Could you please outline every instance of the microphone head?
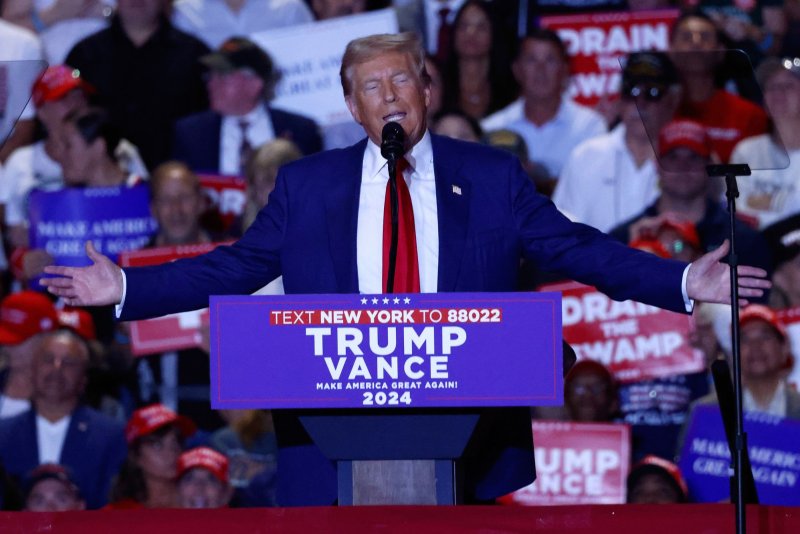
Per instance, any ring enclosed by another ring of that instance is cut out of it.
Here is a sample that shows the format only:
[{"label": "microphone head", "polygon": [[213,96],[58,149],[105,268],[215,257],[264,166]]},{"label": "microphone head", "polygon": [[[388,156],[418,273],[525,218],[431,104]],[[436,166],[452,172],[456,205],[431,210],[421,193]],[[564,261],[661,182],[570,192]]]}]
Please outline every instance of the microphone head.
[{"label": "microphone head", "polygon": [[381,155],[388,160],[396,160],[402,157],[405,152],[405,133],[401,126],[396,122],[388,122],[383,128],[382,132],[381,151]]}]

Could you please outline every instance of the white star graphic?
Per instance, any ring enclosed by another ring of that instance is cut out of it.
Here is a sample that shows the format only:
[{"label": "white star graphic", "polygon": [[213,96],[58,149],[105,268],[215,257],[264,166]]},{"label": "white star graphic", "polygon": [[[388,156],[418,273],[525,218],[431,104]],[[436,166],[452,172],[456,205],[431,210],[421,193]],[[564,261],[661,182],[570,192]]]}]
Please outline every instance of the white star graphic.
[{"label": "white star graphic", "polygon": [[389,303],[389,299],[388,298],[384,298],[382,299],[383,303],[383,304],[387,304]]},{"label": "white star graphic", "polygon": [[361,303],[363,304],[367,304],[367,298],[361,298]]},{"label": "white star graphic", "polygon": [[372,304],[376,304],[378,303],[378,299],[376,298],[372,298]]},{"label": "white star graphic", "polygon": [[410,299],[409,297],[405,297],[403,300],[405,304],[409,304],[411,300]]},{"label": "white star graphic", "polygon": [[393,303],[395,304],[399,304],[400,300],[400,299],[396,297],[393,299]]}]

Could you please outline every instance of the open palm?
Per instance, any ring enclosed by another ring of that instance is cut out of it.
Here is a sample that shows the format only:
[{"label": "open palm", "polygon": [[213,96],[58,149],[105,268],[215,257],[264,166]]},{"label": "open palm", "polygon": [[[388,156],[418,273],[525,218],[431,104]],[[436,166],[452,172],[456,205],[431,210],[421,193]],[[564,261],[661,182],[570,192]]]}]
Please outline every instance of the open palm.
[{"label": "open palm", "polygon": [[93,264],[86,267],[46,266],[44,273],[55,276],[42,279],[41,283],[46,286],[49,292],[63,298],[70,306],[99,306],[120,303],[123,291],[122,270],[107,257],[97,252],[89,240],[86,244],[86,251]]}]

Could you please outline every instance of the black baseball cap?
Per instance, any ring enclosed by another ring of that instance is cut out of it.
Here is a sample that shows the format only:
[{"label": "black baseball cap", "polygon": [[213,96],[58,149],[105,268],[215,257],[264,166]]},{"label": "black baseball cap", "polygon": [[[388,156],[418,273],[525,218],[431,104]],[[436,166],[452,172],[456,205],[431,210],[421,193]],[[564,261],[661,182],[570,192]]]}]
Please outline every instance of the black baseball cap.
[{"label": "black baseball cap", "polygon": [[273,80],[274,64],[269,55],[253,41],[243,37],[232,37],[223,42],[217,51],[201,57],[200,61],[212,71],[227,72],[243,69],[251,71],[266,81]]}]

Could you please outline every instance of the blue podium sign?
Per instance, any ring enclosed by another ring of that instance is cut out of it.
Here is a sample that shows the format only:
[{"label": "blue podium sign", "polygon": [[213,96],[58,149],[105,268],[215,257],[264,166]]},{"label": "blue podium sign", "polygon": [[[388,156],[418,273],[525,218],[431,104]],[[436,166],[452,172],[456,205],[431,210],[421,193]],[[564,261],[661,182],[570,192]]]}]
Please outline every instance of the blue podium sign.
[{"label": "blue podium sign", "polygon": [[561,405],[563,396],[560,294],[554,293],[444,293],[436,294],[230,296],[211,296],[212,402],[213,408],[353,408],[376,407],[455,407]]}]

